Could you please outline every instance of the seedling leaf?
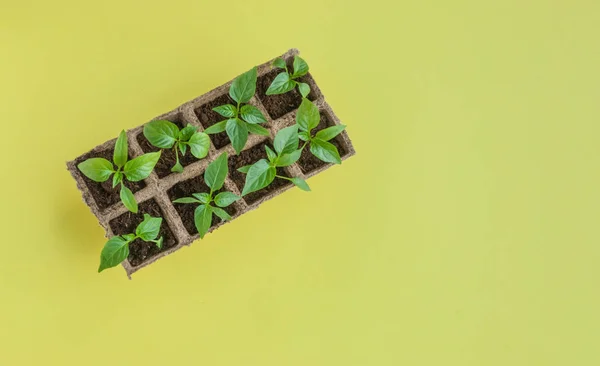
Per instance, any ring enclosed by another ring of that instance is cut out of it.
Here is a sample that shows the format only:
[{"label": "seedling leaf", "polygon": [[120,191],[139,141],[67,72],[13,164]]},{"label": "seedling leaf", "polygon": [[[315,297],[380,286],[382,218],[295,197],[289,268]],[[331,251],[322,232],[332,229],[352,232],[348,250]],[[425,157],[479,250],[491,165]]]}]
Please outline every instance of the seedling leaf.
[{"label": "seedling leaf", "polygon": [[279,155],[294,152],[298,147],[298,129],[297,125],[293,125],[282,129],[276,134],[273,145],[275,149]]},{"label": "seedling leaf", "polygon": [[115,172],[114,176],[113,174],[113,179],[112,188],[114,188],[122,181],[123,177],[123,173],[119,171],[120,172]]},{"label": "seedling leaf", "polygon": [[277,167],[285,167],[291,165],[297,161],[300,157],[302,152],[302,150],[297,150],[287,154],[285,154],[281,155],[277,161]]},{"label": "seedling leaf", "polygon": [[196,209],[194,215],[195,225],[199,233],[201,239],[204,237],[211,225],[212,221],[212,207],[208,205],[199,205]]},{"label": "seedling leaf", "polygon": [[246,126],[249,132],[258,135],[267,136],[271,135],[270,134],[269,130],[266,129],[257,124],[255,124],[248,123]]},{"label": "seedling leaf", "polygon": [[237,169],[237,171],[238,171],[245,174],[247,173],[252,165],[245,165],[247,166],[243,166]]},{"label": "seedling leaf", "polygon": [[290,79],[290,75],[286,72],[280,72],[275,78],[265,93],[267,95],[273,95],[286,93],[294,88],[296,84],[296,81]]},{"label": "seedling leaf", "polygon": [[237,111],[236,107],[230,104],[225,104],[227,105],[223,105],[213,108],[213,110],[222,116],[227,118],[231,118],[235,116]]},{"label": "seedling leaf", "polygon": [[294,58],[293,65],[294,72],[293,73],[292,78],[294,78],[302,76],[308,73],[309,69],[309,67],[307,63],[300,57],[299,56],[295,56]]},{"label": "seedling leaf", "polygon": [[272,162],[273,161],[277,158],[277,154],[266,145],[265,144],[265,149],[267,154],[268,160]]},{"label": "seedling leaf", "polygon": [[300,82],[299,81],[298,86],[299,91],[303,98],[307,98],[310,92],[310,86],[306,83]]},{"label": "seedling leaf", "polygon": [[216,215],[224,221],[226,221],[231,220],[231,216],[224,210],[218,207],[211,207],[211,208]]},{"label": "seedling leaf", "polygon": [[308,99],[304,98],[298,110],[296,117],[296,121],[299,126],[301,130],[310,132],[314,128],[318,125],[320,118],[319,112],[317,106],[310,101]]},{"label": "seedling leaf", "polygon": [[134,213],[138,213],[138,205],[132,192],[132,191],[123,184],[121,186],[120,194],[120,198],[123,203],[128,210]]},{"label": "seedling leaf", "polygon": [[203,192],[204,193],[193,193],[192,196],[202,203],[206,204],[209,203],[210,197],[211,196],[207,193]]},{"label": "seedling leaf", "polygon": [[198,128],[190,124],[189,124],[180,131],[179,132],[179,139],[182,141],[187,142],[194,134],[198,129]]},{"label": "seedling leaf", "polygon": [[108,268],[115,267],[128,257],[129,253],[129,241],[126,240],[118,236],[115,236],[107,241],[101,253],[100,264],[98,271],[99,273]]},{"label": "seedling leaf", "polygon": [[226,176],[228,172],[228,167],[227,163],[228,157],[226,152],[225,152],[212,162],[208,166],[205,171],[204,178],[206,185],[214,191],[219,190],[223,185]]},{"label": "seedling leaf", "polygon": [[257,70],[255,66],[254,68],[243,74],[242,74],[235,79],[232,83],[229,93],[232,99],[239,103],[247,103],[252,97],[255,94],[257,77]]},{"label": "seedling leaf", "polygon": [[147,241],[155,240],[158,235],[162,222],[162,218],[158,217],[158,218],[153,217],[147,214],[144,214],[144,220],[137,226],[136,231],[136,235],[142,239],[142,240]]},{"label": "seedling leaf", "polygon": [[282,58],[278,58],[274,60],[272,64],[274,67],[279,68],[286,69],[286,64],[285,62]]},{"label": "seedling leaf", "polygon": [[240,110],[240,117],[245,121],[251,124],[256,124],[263,123],[267,121],[261,111],[256,107],[247,103],[246,105],[242,106]]},{"label": "seedling leaf", "polygon": [[158,248],[161,249],[162,249],[164,240],[164,237],[161,236],[158,240],[158,241],[155,242]]},{"label": "seedling leaf", "polygon": [[201,132],[198,132],[193,134],[189,140],[188,144],[190,147],[191,153],[195,158],[201,159],[207,156],[210,146],[210,140],[209,136],[205,133]]},{"label": "seedling leaf", "polygon": [[109,161],[103,158],[90,158],[78,164],[78,168],[85,176],[94,181],[99,182],[103,182],[107,180],[114,171],[113,164]]},{"label": "seedling leaf", "polygon": [[195,198],[189,197],[182,197],[184,198],[180,198],[173,201],[173,203],[189,204],[192,203],[206,203],[204,202],[200,202],[202,201]]},{"label": "seedling leaf", "polygon": [[257,191],[269,185],[274,179],[276,172],[276,168],[269,165],[269,164],[265,159],[261,159],[250,167],[247,173],[244,187],[243,189],[242,196],[246,195],[252,192]]},{"label": "seedling leaf", "polygon": [[346,126],[344,125],[335,125],[337,126],[332,126],[319,131],[316,133],[315,138],[324,141],[328,141],[332,139],[338,135],[344,130]]},{"label": "seedling leaf", "polygon": [[220,207],[226,207],[237,201],[242,198],[230,192],[222,192],[216,195],[214,200],[216,205]]},{"label": "seedling leaf", "polygon": [[336,147],[331,143],[314,138],[310,143],[310,149],[311,153],[321,160],[325,162],[330,163],[341,164],[341,159],[338,151]]},{"label": "seedling leaf", "polygon": [[169,121],[165,120],[155,120],[157,121],[152,121],[146,124],[143,129],[143,133],[147,140],[154,146],[160,148],[172,148],[180,134],[179,128],[173,123]]},{"label": "seedling leaf", "polygon": [[306,181],[300,178],[296,177],[292,178],[290,178],[290,180],[293,184],[299,188],[304,191],[311,191],[310,187],[309,186],[306,182]]},{"label": "seedling leaf", "polygon": [[236,118],[227,120],[226,131],[228,136],[232,143],[234,150],[238,153],[243,149],[247,141],[248,137],[248,130],[244,122]]},{"label": "seedling leaf", "polygon": [[204,133],[209,134],[214,134],[219,133],[225,131],[228,120],[224,120],[213,125],[204,130]]},{"label": "seedling leaf", "polygon": [[127,161],[128,157],[128,147],[127,134],[123,129],[120,134],[116,141],[113,156],[113,161],[119,168],[123,166]]},{"label": "seedling leaf", "polygon": [[135,182],[147,178],[150,174],[154,168],[161,155],[161,151],[149,153],[142,155],[127,162],[124,167],[124,173],[128,180]]}]

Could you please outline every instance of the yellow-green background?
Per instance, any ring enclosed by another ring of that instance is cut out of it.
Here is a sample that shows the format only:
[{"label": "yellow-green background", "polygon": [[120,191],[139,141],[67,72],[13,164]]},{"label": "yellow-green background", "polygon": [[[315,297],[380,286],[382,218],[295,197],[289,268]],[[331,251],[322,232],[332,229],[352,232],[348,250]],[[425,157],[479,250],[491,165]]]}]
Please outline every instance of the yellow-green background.
[{"label": "yellow-green background", "polygon": [[[332,365],[583,366],[599,365],[600,317],[600,173],[600,4],[596,1],[349,1],[49,1],[2,1],[0,16],[0,79],[2,174],[0,281],[0,365]],[[122,268],[96,274],[104,233],[82,200],[63,162],[220,84],[291,47],[299,47],[332,107],[347,126],[358,155],[310,180],[312,194],[292,190],[181,251],[126,279]]]}]

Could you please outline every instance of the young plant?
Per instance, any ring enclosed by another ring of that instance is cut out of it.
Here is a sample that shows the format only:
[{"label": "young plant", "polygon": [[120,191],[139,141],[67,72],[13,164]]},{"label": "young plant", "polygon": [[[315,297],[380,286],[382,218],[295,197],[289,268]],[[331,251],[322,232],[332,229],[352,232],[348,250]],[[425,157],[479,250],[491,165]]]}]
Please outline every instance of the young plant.
[{"label": "young plant", "polygon": [[310,152],[322,161],[329,163],[341,164],[341,159],[338,150],[334,145],[328,142],[339,134],[345,129],[346,125],[338,125],[329,127],[319,131],[314,135],[310,132],[319,124],[320,118],[318,107],[304,97],[298,111],[296,117],[296,122],[300,130],[299,138],[305,142],[300,150],[305,148],[307,144],[310,144]]},{"label": "young plant", "polygon": [[303,98],[306,98],[310,92],[310,87],[307,83],[299,82],[295,80],[307,74],[309,70],[308,64],[303,59],[295,55],[293,63],[293,72],[288,71],[286,63],[282,58],[278,58],[273,61],[272,65],[277,68],[280,68],[285,70],[277,75],[267,90],[266,95],[282,94],[290,91],[297,86],[299,91]]},{"label": "young plant", "polygon": [[162,222],[162,218],[154,218],[147,214],[144,214],[144,220],[138,225],[134,234],[126,234],[113,237],[107,241],[101,253],[99,270],[97,271],[100,272],[108,268],[115,267],[127,258],[129,254],[129,244],[138,238],[139,238],[146,242],[154,242],[158,248],[162,250],[163,242],[163,236],[156,240]]},{"label": "young plant", "polygon": [[293,164],[300,158],[302,150],[298,148],[299,142],[298,127],[295,125],[281,129],[275,137],[273,145],[275,152],[265,145],[268,160],[262,159],[253,164],[239,168],[238,171],[247,174],[242,194],[243,196],[266,187],[271,184],[276,177],[290,181],[299,188],[305,191],[310,191],[308,184],[302,179],[297,177],[291,178],[277,175],[276,167],[285,167]]},{"label": "young plant", "polygon": [[[149,176],[160,157],[161,152],[148,153],[140,156],[128,161],[128,145],[126,132],[122,131],[116,141],[113,157],[113,163],[103,158],[91,158],[84,161],[78,165],[78,169],[87,177],[92,180],[100,183],[108,180],[113,174],[112,187],[114,188],[121,183],[120,194],[120,198],[126,208],[132,212],[137,213],[138,209],[138,205],[131,190],[122,183],[124,178],[132,182],[141,181]],[[114,164],[117,167],[115,171]]]},{"label": "young plant", "polygon": [[230,97],[237,102],[236,106],[230,104],[222,105],[212,109],[227,119],[217,123],[204,130],[208,134],[215,134],[225,131],[232,143],[234,150],[238,153],[243,149],[247,141],[249,133],[267,136],[269,136],[269,131],[258,124],[266,122],[266,119],[260,110],[254,106],[247,104],[256,92],[257,70],[255,66],[254,68],[236,78],[232,83],[229,92]]},{"label": "young plant", "polygon": [[173,203],[194,204],[198,204],[194,214],[194,222],[201,238],[206,234],[211,226],[213,213],[225,221],[232,218],[223,208],[227,207],[241,198],[233,193],[229,192],[222,192],[213,197],[213,193],[221,189],[228,173],[228,158],[227,153],[224,153],[207,166],[204,176],[204,180],[206,184],[210,189],[210,193],[195,193],[191,195],[194,197],[186,197],[174,200]]},{"label": "young plant", "polygon": [[173,148],[176,156],[176,163],[171,169],[172,172],[183,172],[183,167],[179,161],[179,151],[184,157],[189,146],[192,155],[200,160],[207,156],[210,144],[210,140],[207,134],[202,132],[198,132],[196,127],[189,124],[180,130],[174,123],[166,120],[156,120],[148,123],[144,126],[143,133],[147,140],[154,146],[163,149],[169,149]]}]

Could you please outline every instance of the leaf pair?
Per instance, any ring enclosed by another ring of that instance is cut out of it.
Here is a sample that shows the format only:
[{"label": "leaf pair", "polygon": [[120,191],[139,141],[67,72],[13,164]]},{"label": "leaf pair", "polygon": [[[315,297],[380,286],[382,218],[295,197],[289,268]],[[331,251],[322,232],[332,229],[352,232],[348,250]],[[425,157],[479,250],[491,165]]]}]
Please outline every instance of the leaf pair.
[{"label": "leaf pair", "polygon": [[338,151],[336,147],[327,141],[332,139],[341,133],[345,129],[346,125],[338,125],[329,127],[319,131],[313,136],[310,132],[319,124],[320,118],[318,107],[306,98],[304,98],[298,110],[296,117],[296,122],[300,130],[299,138],[310,145],[310,152],[322,161],[329,163],[341,164],[341,159]]},{"label": "leaf pair", "polygon": [[[132,191],[123,184],[123,178],[133,182],[141,181],[149,176],[160,157],[161,152],[148,153],[140,156],[128,161],[128,145],[126,132],[122,131],[116,141],[113,157],[114,164],[103,158],[91,158],[84,161],[78,165],[78,169],[87,177],[92,180],[98,182],[104,182],[108,180],[110,176],[114,174],[112,184],[113,188],[121,183],[120,198],[126,208],[135,213],[138,211],[138,206]],[[118,168],[115,170],[114,165]]]},{"label": "leaf pair", "polygon": [[266,187],[273,182],[276,177],[288,180],[303,190],[310,191],[309,185],[302,179],[297,177],[291,178],[276,175],[276,171],[277,167],[285,167],[293,164],[300,158],[302,150],[298,148],[299,140],[298,131],[298,127],[295,125],[280,130],[275,137],[273,144],[275,152],[265,145],[265,148],[268,160],[262,159],[253,164],[239,168],[238,172],[247,173],[242,195],[246,195]]},{"label": "leaf pair", "polygon": [[303,98],[306,98],[310,92],[310,86],[305,83],[294,80],[307,74],[309,70],[307,63],[303,59],[295,55],[293,63],[293,72],[288,72],[286,63],[283,59],[278,58],[273,61],[273,66],[277,68],[285,69],[285,71],[278,74],[273,81],[267,90],[266,95],[282,94],[290,91],[298,86],[299,91]]},{"label": "leaf pair", "polygon": [[[191,197],[186,197],[174,200],[173,203],[194,204],[199,204],[194,213],[194,222],[201,238],[207,233],[211,226],[213,213],[223,220],[230,220],[231,216],[223,209],[241,198],[230,192],[222,192],[213,197],[214,193],[222,188],[226,177],[228,173],[228,158],[227,153],[223,153],[216,159],[208,165],[204,175],[204,180],[206,184],[210,189],[210,193],[193,193]],[[214,202],[214,205],[210,204]]]},{"label": "leaf pair", "polygon": [[128,257],[129,253],[129,244],[138,238],[139,238],[146,242],[154,242],[160,250],[162,249],[163,243],[163,236],[156,240],[159,233],[162,222],[162,218],[154,218],[147,214],[144,214],[144,220],[138,225],[134,234],[126,234],[113,237],[107,241],[101,253],[99,270],[97,271],[100,272],[108,268],[115,267]]},{"label": "leaf pair", "polygon": [[174,149],[176,157],[176,163],[171,169],[172,172],[183,172],[183,167],[179,160],[179,151],[184,157],[189,146],[192,155],[200,160],[207,156],[210,145],[210,140],[207,134],[202,132],[198,132],[196,127],[189,124],[185,127],[179,130],[178,126],[171,122],[166,120],[156,120],[148,123],[144,126],[143,133],[147,140],[154,146],[163,149]]},{"label": "leaf pair", "polygon": [[229,104],[223,105],[212,109],[227,119],[217,123],[211,126],[204,131],[208,134],[215,134],[225,131],[231,141],[235,151],[238,153],[243,149],[247,141],[249,133],[268,136],[270,131],[258,125],[267,121],[261,111],[254,106],[247,104],[255,93],[256,89],[257,75],[256,67],[237,77],[232,83],[229,93],[232,99],[237,102],[237,106]]}]

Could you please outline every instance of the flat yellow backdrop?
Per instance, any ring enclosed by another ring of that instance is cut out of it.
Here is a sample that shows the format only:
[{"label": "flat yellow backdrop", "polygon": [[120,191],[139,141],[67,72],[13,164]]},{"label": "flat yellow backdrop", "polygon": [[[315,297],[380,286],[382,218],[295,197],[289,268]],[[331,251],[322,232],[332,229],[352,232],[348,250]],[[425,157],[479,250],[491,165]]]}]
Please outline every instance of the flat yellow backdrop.
[{"label": "flat yellow backdrop", "polygon": [[[0,80],[2,177],[0,275],[0,365],[86,365],[429,366],[593,366],[600,364],[600,45],[600,6],[598,1],[509,0],[505,1],[352,1],[348,0],[256,1],[5,1],[0,10]],[[346,125],[358,155],[310,180],[313,193],[292,190],[192,245],[127,278],[121,268],[96,274],[104,233],[84,203],[63,163],[103,142],[225,82],[293,46],[300,49],[328,100]]]}]

